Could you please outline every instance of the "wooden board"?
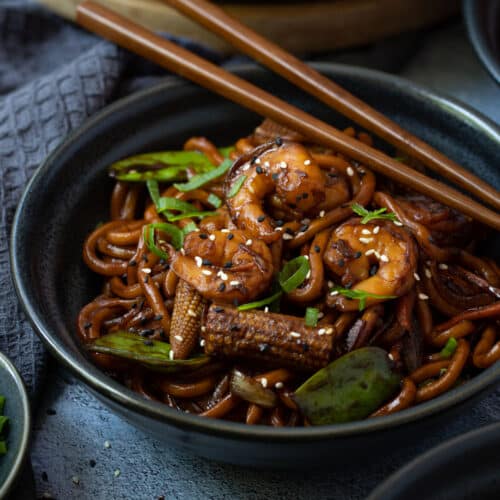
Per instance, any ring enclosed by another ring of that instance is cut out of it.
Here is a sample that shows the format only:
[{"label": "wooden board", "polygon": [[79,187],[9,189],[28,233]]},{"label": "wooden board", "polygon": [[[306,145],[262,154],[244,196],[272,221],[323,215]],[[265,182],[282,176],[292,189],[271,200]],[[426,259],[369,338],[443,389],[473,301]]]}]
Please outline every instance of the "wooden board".
[{"label": "wooden board", "polygon": [[[268,37],[283,47],[294,52],[318,52],[366,44],[385,37],[433,25],[459,12],[459,0],[338,0],[326,2],[270,2],[254,4],[226,3],[223,8],[263,35]],[[99,0],[102,4],[154,30],[168,33],[176,36],[187,37],[223,52],[232,52],[226,43],[184,17],[160,0]],[[74,19],[76,6],[80,0],[38,0],[49,8],[70,19]]]}]

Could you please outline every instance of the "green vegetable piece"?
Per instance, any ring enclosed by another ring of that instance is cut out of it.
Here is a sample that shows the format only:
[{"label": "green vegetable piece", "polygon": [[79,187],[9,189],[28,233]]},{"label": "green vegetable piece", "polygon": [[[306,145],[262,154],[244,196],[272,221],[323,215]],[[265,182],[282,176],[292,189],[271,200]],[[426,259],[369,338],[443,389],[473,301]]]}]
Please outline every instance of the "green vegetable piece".
[{"label": "green vegetable piece", "polygon": [[185,225],[182,229],[183,234],[185,235],[189,234],[189,233],[197,230],[198,229],[196,224],[193,222],[189,222],[189,223]]},{"label": "green vegetable piece", "polygon": [[208,203],[209,203],[215,208],[220,208],[222,204],[222,200],[216,195],[212,193],[210,193],[207,199]]},{"label": "green vegetable piece", "polygon": [[388,210],[384,207],[377,210],[371,211],[366,209],[358,203],[353,203],[351,206],[353,212],[362,217],[361,224],[366,224],[371,221],[378,219],[394,221],[398,221],[397,216],[393,212],[385,213]]},{"label": "green vegetable piece", "polygon": [[306,278],[310,268],[309,260],[304,256],[300,256],[288,261],[278,275],[278,280],[281,287],[285,293],[288,293],[300,286]]},{"label": "green vegetable piece", "polygon": [[132,333],[125,331],[118,331],[103,336],[97,339],[86,347],[93,352],[109,354],[141,363],[148,368],[156,371],[165,372],[174,372],[182,370],[190,370],[198,368],[206,364],[210,361],[210,357],[203,355],[184,360],[178,360],[170,358],[171,347],[168,343],[144,338]]},{"label": "green vegetable piece", "polygon": [[319,311],[317,308],[308,307],[306,308],[305,319],[305,325],[310,327],[314,327],[318,324]]},{"label": "green vegetable piece", "polygon": [[6,416],[0,415],[0,435],[3,433],[6,427],[6,425],[9,420],[10,419]]},{"label": "green vegetable piece", "polygon": [[227,198],[231,198],[235,196],[239,191],[247,178],[247,176],[245,175],[241,175],[233,184],[230,189],[228,193]]},{"label": "green vegetable piece", "polygon": [[168,215],[167,218],[170,222],[176,221],[187,218],[202,218],[215,215],[216,213],[217,212],[209,211],[195,211],[191,212],[184,212],[180,214],[172,215]]},{"label": "green vegetable piece", "polygon": [[173,184],[179,191],[185,192],[193,190],[199,188],[207,183],[216,179],[221,176],[229,170],[232,164],[231,160],[226,159],[217,167],[209,171],[195,175],[187,182],[182,184]]},{"label": "green vegetable piece", "polygon": [[442,358],[450,358],[454,353],[458,345],[457,341],[454,337],[450,337],[452,338],[449,338],[446,344],[442,350],[441,350],[440,354]]},{"label": "green vegetable piece", "polygon": [[377,347],[365,347],[353,351],[339,358],[317,372],[296,390],[294,399],[304,414],[313,425],[323,425],[353,421],[365,418],[378,408],[396,392],[400,385],[400,377],[392,371],[390,361],[385,351]]},{"label": "green vegetable piece", "polygon": [[2,440],[0,440],[0,455],[5,455],[7,452],[7,448],[6,441]]},{"label": "green vegetable piece", "polygon": [[280,291],[266,298],[262,299],[258,301],[248,303],[238,306],[238,310],[240,311],[244,311],[254,309],[271,304],[278,300],[282,295],[282,291]]},{"label": "green vegetable piece", "polygon": [[394,299],[398,296],[381,295],[375,294],[361,290],[356,290],[348,289],[340,287],[335,287],[330,290],[330,294],[341,294],[347,298],[357,300],[360,302],[358,307],[359,311],[363,311],[366,307],[366,299],[370,297],[383,300],[388,299]]}]

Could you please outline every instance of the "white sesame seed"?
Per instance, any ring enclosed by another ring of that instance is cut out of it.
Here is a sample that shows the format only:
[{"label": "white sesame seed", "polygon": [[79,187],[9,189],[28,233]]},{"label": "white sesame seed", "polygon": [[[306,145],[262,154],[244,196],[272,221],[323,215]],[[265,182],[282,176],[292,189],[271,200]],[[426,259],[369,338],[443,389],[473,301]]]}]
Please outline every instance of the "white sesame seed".
[{"label": "white sesame seed", "polygon": [[335,285],[334,284],[333,281],[329,280],[327,283],[328,287],[331,288]]},{"label": "white sesame seed", "polygon": [[201,268],[203,260],[200,256],[195,256],[194,259],[196,263],[197,267]]},{"label": "white sesame seed", "polygon": [[122,472],[118,469],[117,468],[114,472],[114,477],[119,477],[121,473]]},{"label": "white sesame seed", "polygon": [[205,275],[208,276],[212,275],[212,271],[211,271],[207,269],[204,269],[200,272]]},{"label": "white sesame seed", "polygon": [[324,317],[324,313],[323,312],[319,312],[318,315],[318,319],[320,319]]},{"label": "white sesame seed", "polygon": [[321,210],[319,214],[319,217],[324,217],[325,213],[325,210]]},{"label": "white sesame seed", "polygon": [[311,164],[311,160],[309,159],[308,159],[304,161],[304,165],[308,166],[309,165]]},{"label": "white sesame seed", "polygon": [[430,279],[432,277],[432,273],[431,273],[430,269],[426,268],[425,269],[425,276]]},{"label": "white sesame seed", "polygon": [[376,226],[373,230],[373,234],[378,234],[380,230],[380,226]]},{"label": "white sesame seed", "polygon": [[276,226],[275,231],[283,231],[283,228],[281,227],[277,227]]},{"label": "white sesame seed", "polygon": [[361,233],[364,235],[371,235],[371,231],[367,229],[362,229]]},{"label": "white sesame seed", "polygon": [[206,326],[202,325],[204,326],[200,326],[202,327],[200,328],[202,332],[205,332],[206,330]]},{"label": "white sesame seed", "polygon": [[418,296],[420,300],[427,300],[429,299],[428,295],[427,295],[423,293],[419,293]]},{"label": "white sesame seed", "polygon": [[169,352],[169,358],[170,360],[174,360],[174,352],[175,351],[171,350]]},{"label": "white sesame seed", "polygon": [[72,482],[76,485],[77,485],[81,482],[80,481],[79,477],[75,475],[75,476],[72,477]]},{"label": "white sesame seed", "polygon": [[269,311],[269,307],[267,306],[265,306],[264,311],[266,313],[270,312]]},{"label": "white sesame seed", "polygon": [[249,191],[253,194],[255,194],[255,192],[253,186],[251,184],[247,187],[248,191]]},{"label": "white sesame seed", "polygon": [[389,352],[388,357],[390,360],[394,360],[394,358],[392,354],[390,353]]},{"label": "white sesame seed", "polygon": [[380,260],[381,256],[380,253],[378,251],[374,250],[374,253],[378,260],[379,258]]},{"label": "white sesame seed", "polygon": [[399,222],[401,221],[395,220],[397,221],[393,221],[396,226],[403,226],[403,223]]},{"label": "white sesame seed", "polygon": [[109,448],[111,447],[111,444],[107,439],[104,443],[104,448],[108,449]]},{"label": "white sesame seed", "polygon": [[384,254],[383,254],[381,255],[380,256],[380,260],[383,262],[389,262],[389,258]]},{"label": "white sesame seed", "polygon": [[211,241],[215,241],[216,238],[215,235],[214,236],[213,234],[209,236],[209,240]]},{"label": "white sesame seed", "polygon": [[262,164],[261,163],[261,159],[259,158],[257,158],[254,163],[258,165]]},{"label": "white sesame seed", "polygon": [[339,294],[339,292],[335,290],[331,292],[330,291],[330,296],[335,296]]},{"label": "white sesame seed", "polygon": [[221,280],[226,281],[228,278],[227,274],[222,271],[219,271],[217,274],[217,276],[221,278]]},{"label": "white sesame seed", "polygon": [[260,382],[261,382],[262,387],[267,388],[268,382],[267,378],[263,377]]},{"label": "white sesame seed", "polygon": [[330,327],[326,329],[325,332],[328,336],[329,335],[333,334],[334,329],[331,327]]},{"label": "white sesame seed", "polygon": [[304,232],[300,231],[296,234],[297,237],[301,237],[300,236],[304,235]]},{"label": "white sesame seed", "polygon": [[285,161],[281,161],[283,162],[280,162],[279,166],[281,167],[279,168],[285,169],[288,167],[287,163]]},{"label": "white sesame seed", "polygon": [[196,312],[191,309],[187,309],[189,310],[187,312],[188,316],[196,318],[197,316]]},{"label": "white sesame seed", "polygon": [[488,289],[489,292],[494,294],[498,294],[497,293],[496,289],[492,286],[489,286]]},{"label": "white sesame seed", "polygon": [[280,381],[275,383],[275,388],[278,389],[282,389],[284,386],[283,382]]},{"label": "white sesame seed", "polygon": [[182,342],[183,342],[183,337],[179,335],[175,335],[174,337],[177,341]]},{"label": "white sesame seed", "polygon": [[149,268],[146,267],[142,269],[143,272],[147,274],[149,274],[153,271]]},{"label": "white sesame seed", "polygon": [[347,174],[348,176],[352,176],[354,175],[354,171],[352,167],[349,166],[347,169]]},{"label": "white sesame seed", "polygon": [[290,331],[290,336],[297,338],[300,338],[301,336],[302,335],[298,332],[292,331],[291,333]]},{"label": "white sesame seed", "polygon": [[420,281],[420,275],[419,277],[418,273],[415,272],[413,275],[416,281]]},{"label": "white sesame seed", "polygon": [[265,161],[264,163],[264,167],[266,167],[266,168],[270,167],[270,163],[269,161]]},{"label": "white sesame seed", "polygon": [[311,222],[312,221],[308,218],[303,218],[305,219],[302,219],[301,223],[304,224],[310,224]]},{"label": "white sesame seed", "polygon": [[444,263],[441,263],[438,265],[439,269],[443,270],[447,270],[448,269],[448,265]]},{"label": "white sesame seed", "polygon": [[284,233],[282,237],[284,241],[285,240],[289,240],[293,239],[293,235],[292,235],[288,233]]},{"label": "white sesame seed", "polygon": [[205,339],[201,339],[199,343],[200,346],[203,347],[204,347],[206,342]]},{"label": "white sesame seed", "polygon": [[238,286],[240,285],[240,281],[234,280],[229,282],[230,286]]},{"label": "white sesame seed", "polygon": [[184,248],[180,248],[182,249],[180,251],[181,255],[185,255],[185,251]]},{"label": "white sesame seed", "polygon": [[326,329],[324,328],[320,328],[318,331],[318,335],[324,335],[326,333]]},{"label": "white sesame seed", "polygon": [[311,275],[311,270],[309,270],[306,275],[305,279],[310,279]]},{"label": "white sesame seed", "polygon": [[220,230],[222,231],[220,232],[225,233],[229,233],[230,231],[229,229],[225,228]]},{"label": "white sesame seed", "polygon": [[375,250],[374,249],[370,249],[366,251],[365,254],[367,256],[371,255],[375,253]]},{"label": "white sesame seed", "polygon": [[309,256],[309,255],[304,255],[304,257],[307,261],[308,260],[310,259]]},{"label": "white sesame seed", "polygon": [[373,238],[370,238],[360,237],[359,240],[361,243],[367,244],[373,241]]},{"label": "white sesame seed", "polygon": [[253,242],[253,241],[252,239],[248,239],[245,244],[247,245],[245,246],[251,246]]}]

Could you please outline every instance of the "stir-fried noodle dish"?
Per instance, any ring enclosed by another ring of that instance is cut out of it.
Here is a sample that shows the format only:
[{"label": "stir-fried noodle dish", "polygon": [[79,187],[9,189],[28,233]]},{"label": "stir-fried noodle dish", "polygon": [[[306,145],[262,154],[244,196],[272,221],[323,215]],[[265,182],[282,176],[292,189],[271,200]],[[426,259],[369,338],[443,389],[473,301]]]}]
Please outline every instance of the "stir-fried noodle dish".
[{"label": "stir-fried noodle dish", "polygon": [[[112,164],[109,173],[117,181],[110,199],[110,220],[99,224],[84,242],[83,257],[87,266],[105,280],[100,294],[82,308],[78,318],[78,333],[93,361],[104,371],[147,399],[158,401],[183,412],[251,424],[279,426],[321,425],[384,416],[429,400],[455,388],[499,360],[500,266],[484,254],[492,234],[468,217],[375,173],[344,155],[309,142],[299,135],[267,120],[250,135],[238,140],[234,146],[219,148],[204,137],[191,137],[181,150],[141,154]],[[350,128],[344,132],[371,146],[371,136]],[[422,170],[410,157],[400,160]]]}]

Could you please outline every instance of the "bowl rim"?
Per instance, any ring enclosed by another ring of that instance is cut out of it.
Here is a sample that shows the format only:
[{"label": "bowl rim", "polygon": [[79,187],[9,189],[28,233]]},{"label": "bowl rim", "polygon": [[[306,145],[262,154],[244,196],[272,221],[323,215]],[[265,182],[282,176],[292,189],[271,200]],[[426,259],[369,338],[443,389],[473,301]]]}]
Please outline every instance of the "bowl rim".
[{"label": "bowl rim", "polygon": [[446,440],[445,441],[418,455],[405,465],[397,470],[375,488],[366,500],[375,500],[394,499],[394,491],[398,492],[404,485],[408,477],[416,477],[420,480],[425,479],[428,473],[434,470],[438,467],[450,462],[458,455],[462,455],[470,450],[471,447],[475,449],[479,448],[484,442],[489,440],[492,433],[496,435],[497,441],[500,437],[500,422],[494,422],[473,430]]},{"label": "bowl rim", "polygon": [[490,44],[482,28],[481,19],[479,15],[480,8],[478,0],[463,0],[463,12],[464,20],[470,41],[477,55],[484,67],[495,82],[500,85],[500,64],[499,57],[494,53]]},{"label": "bowl rim", "polygon": [[[60,154],[73,145],[94,126],[114,113],[148,97],[178,87],[195,85],[174,76],[146,89],[136,92],[109,105],[99,112],[85,120],[83,124],[72,132],[46,159],[35,172],[26,187],[18,205],[11,230],[10,257],[12,277],[18,298],[32,326],[52,355],[96,393],[133,412],[185,430],[240,440],[251,440],[286,443],[292,440],[296,442],[308,442],[330,438],[341,438],[385,430],[428,418],[441,410],[450,409],[471,398],[477,393],[500,382],[500,362],[492,366],[471,380],[435,399],[385,417],[323,426],[299,428],[278,428],[263,426],[253,426],[217,419],[206,419],[180,412],[160,403],[146,400],[106,375],[89,362],[80,363],[58,338],[44,327],[43,317],[36,314],[29,289],[20,279],[22,262],[17,261],[18,249],[17,235],[22,231],[23,212],[29,203],[30,194],[37,182]],[[310,63],[313,67],[322,72],[359,78],[387,86],[432,104],[475,126],[500,145],[500,128],[492,121],[466,105],[417,85],[401,77],[370,69],[327,62],[323,63]],[[243,77],[268,72],[255,64],[234,65],[229,69]]]},{"label": "bowl rim", "polygon": [[19,373],[13,364],[6,355],[0,352],[0,368],[4,368],[14,381],[22,406],[22,434],[20,443],[10,471],[7,476],[3,484],[0,484],[0,498],[5,498],[15,483],[22,471],[28,453],[31,431],[31,414],[29,400],[24,383]]}]

